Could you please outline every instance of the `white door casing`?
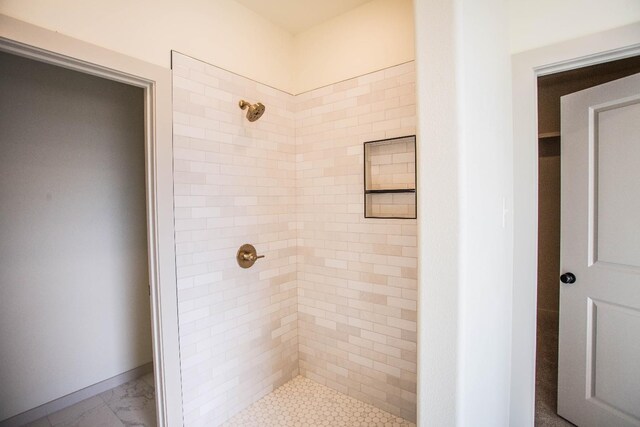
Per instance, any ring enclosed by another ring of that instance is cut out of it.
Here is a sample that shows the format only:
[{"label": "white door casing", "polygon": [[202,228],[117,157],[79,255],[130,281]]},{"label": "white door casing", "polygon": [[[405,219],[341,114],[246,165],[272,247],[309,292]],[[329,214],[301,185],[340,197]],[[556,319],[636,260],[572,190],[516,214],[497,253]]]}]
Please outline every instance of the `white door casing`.
[{"label": "white door casing", "polygon": [[578,278],[574,284],[561,284],[558,386],[558,413],[581,427],[600,426],[640,426],[640,220],[640,84],[640,74],[631,76],[562,97],[561,142],[562,191],[561,214],[561,272],[572,272]]}]

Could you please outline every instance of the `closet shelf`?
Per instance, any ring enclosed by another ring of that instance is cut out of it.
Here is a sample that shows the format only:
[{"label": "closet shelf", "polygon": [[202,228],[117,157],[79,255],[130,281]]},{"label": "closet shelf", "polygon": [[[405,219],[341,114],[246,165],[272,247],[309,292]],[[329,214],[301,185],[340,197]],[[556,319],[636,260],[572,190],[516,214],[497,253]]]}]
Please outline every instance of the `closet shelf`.
[{"label": "closet shelf", "polygon": [[555,131],[553,132],[539,133],[538,135],[538,139],[543,139],[560,137],[560,133],[559,131]]}]

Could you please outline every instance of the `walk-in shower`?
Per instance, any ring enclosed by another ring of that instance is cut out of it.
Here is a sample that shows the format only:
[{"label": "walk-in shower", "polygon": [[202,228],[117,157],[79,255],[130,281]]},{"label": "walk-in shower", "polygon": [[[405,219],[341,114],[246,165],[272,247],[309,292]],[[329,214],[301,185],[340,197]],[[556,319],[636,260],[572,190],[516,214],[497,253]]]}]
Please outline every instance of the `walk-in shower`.
[{"label": "walk-in shower", "polygon": [[[411,62],[306,92],[295,96],[174,51],[174,160],[177,168],[175,193],[177,240],[180,250],[178,294],[184,426],[267,427],[361,425],[415,427],[417,376],[417,221],[414,217],[415,159],[415,66]],[[372,205],[396,219],[365,218],[364,196],[366,189]],[[368,153],[370,175],[365,189],[365,141],[393,140]],[[393,214],[411,198],[405,215]],[[268,104],[270,113],[260,115]]]}]

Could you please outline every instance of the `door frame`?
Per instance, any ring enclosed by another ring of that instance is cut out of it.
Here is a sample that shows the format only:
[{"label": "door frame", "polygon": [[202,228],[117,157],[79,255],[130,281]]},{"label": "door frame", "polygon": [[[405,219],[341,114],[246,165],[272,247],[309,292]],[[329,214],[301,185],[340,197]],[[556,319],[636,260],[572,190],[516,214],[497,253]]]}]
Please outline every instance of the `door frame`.
[{"label": "door frame", "polygon": [[512,60],[512,71],[514,142],[513,156],[514,174],[514,236],[512,332],[510,426],[533,426],[535,417],[535,353],[536,337],[538,198],[538,152],[537,77],[634,56],[640,55],[640,22],[622,27],[513,55]]},{"label": "door frame", "polygon": [[172,120],[171,97],[171,70],[152,64],[2,15],[0,15],[0,50],[5,52],[84,73],[142,88],[144,93],[146,208],[152,338],[157,417],[159,426],[183,426],[179,349],[173,200]]}]

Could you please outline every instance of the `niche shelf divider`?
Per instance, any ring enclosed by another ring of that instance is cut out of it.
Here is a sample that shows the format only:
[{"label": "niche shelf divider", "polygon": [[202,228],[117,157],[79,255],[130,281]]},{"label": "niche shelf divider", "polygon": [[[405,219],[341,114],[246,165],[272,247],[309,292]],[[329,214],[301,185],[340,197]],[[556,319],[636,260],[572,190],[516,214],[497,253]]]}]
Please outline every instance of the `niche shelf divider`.
[{"label": "niche shelf divider", "polygon": [[401,219],[415,219],[417,215],[416,192],[416,139],[415,135],[364,142],[364,218]]}]

